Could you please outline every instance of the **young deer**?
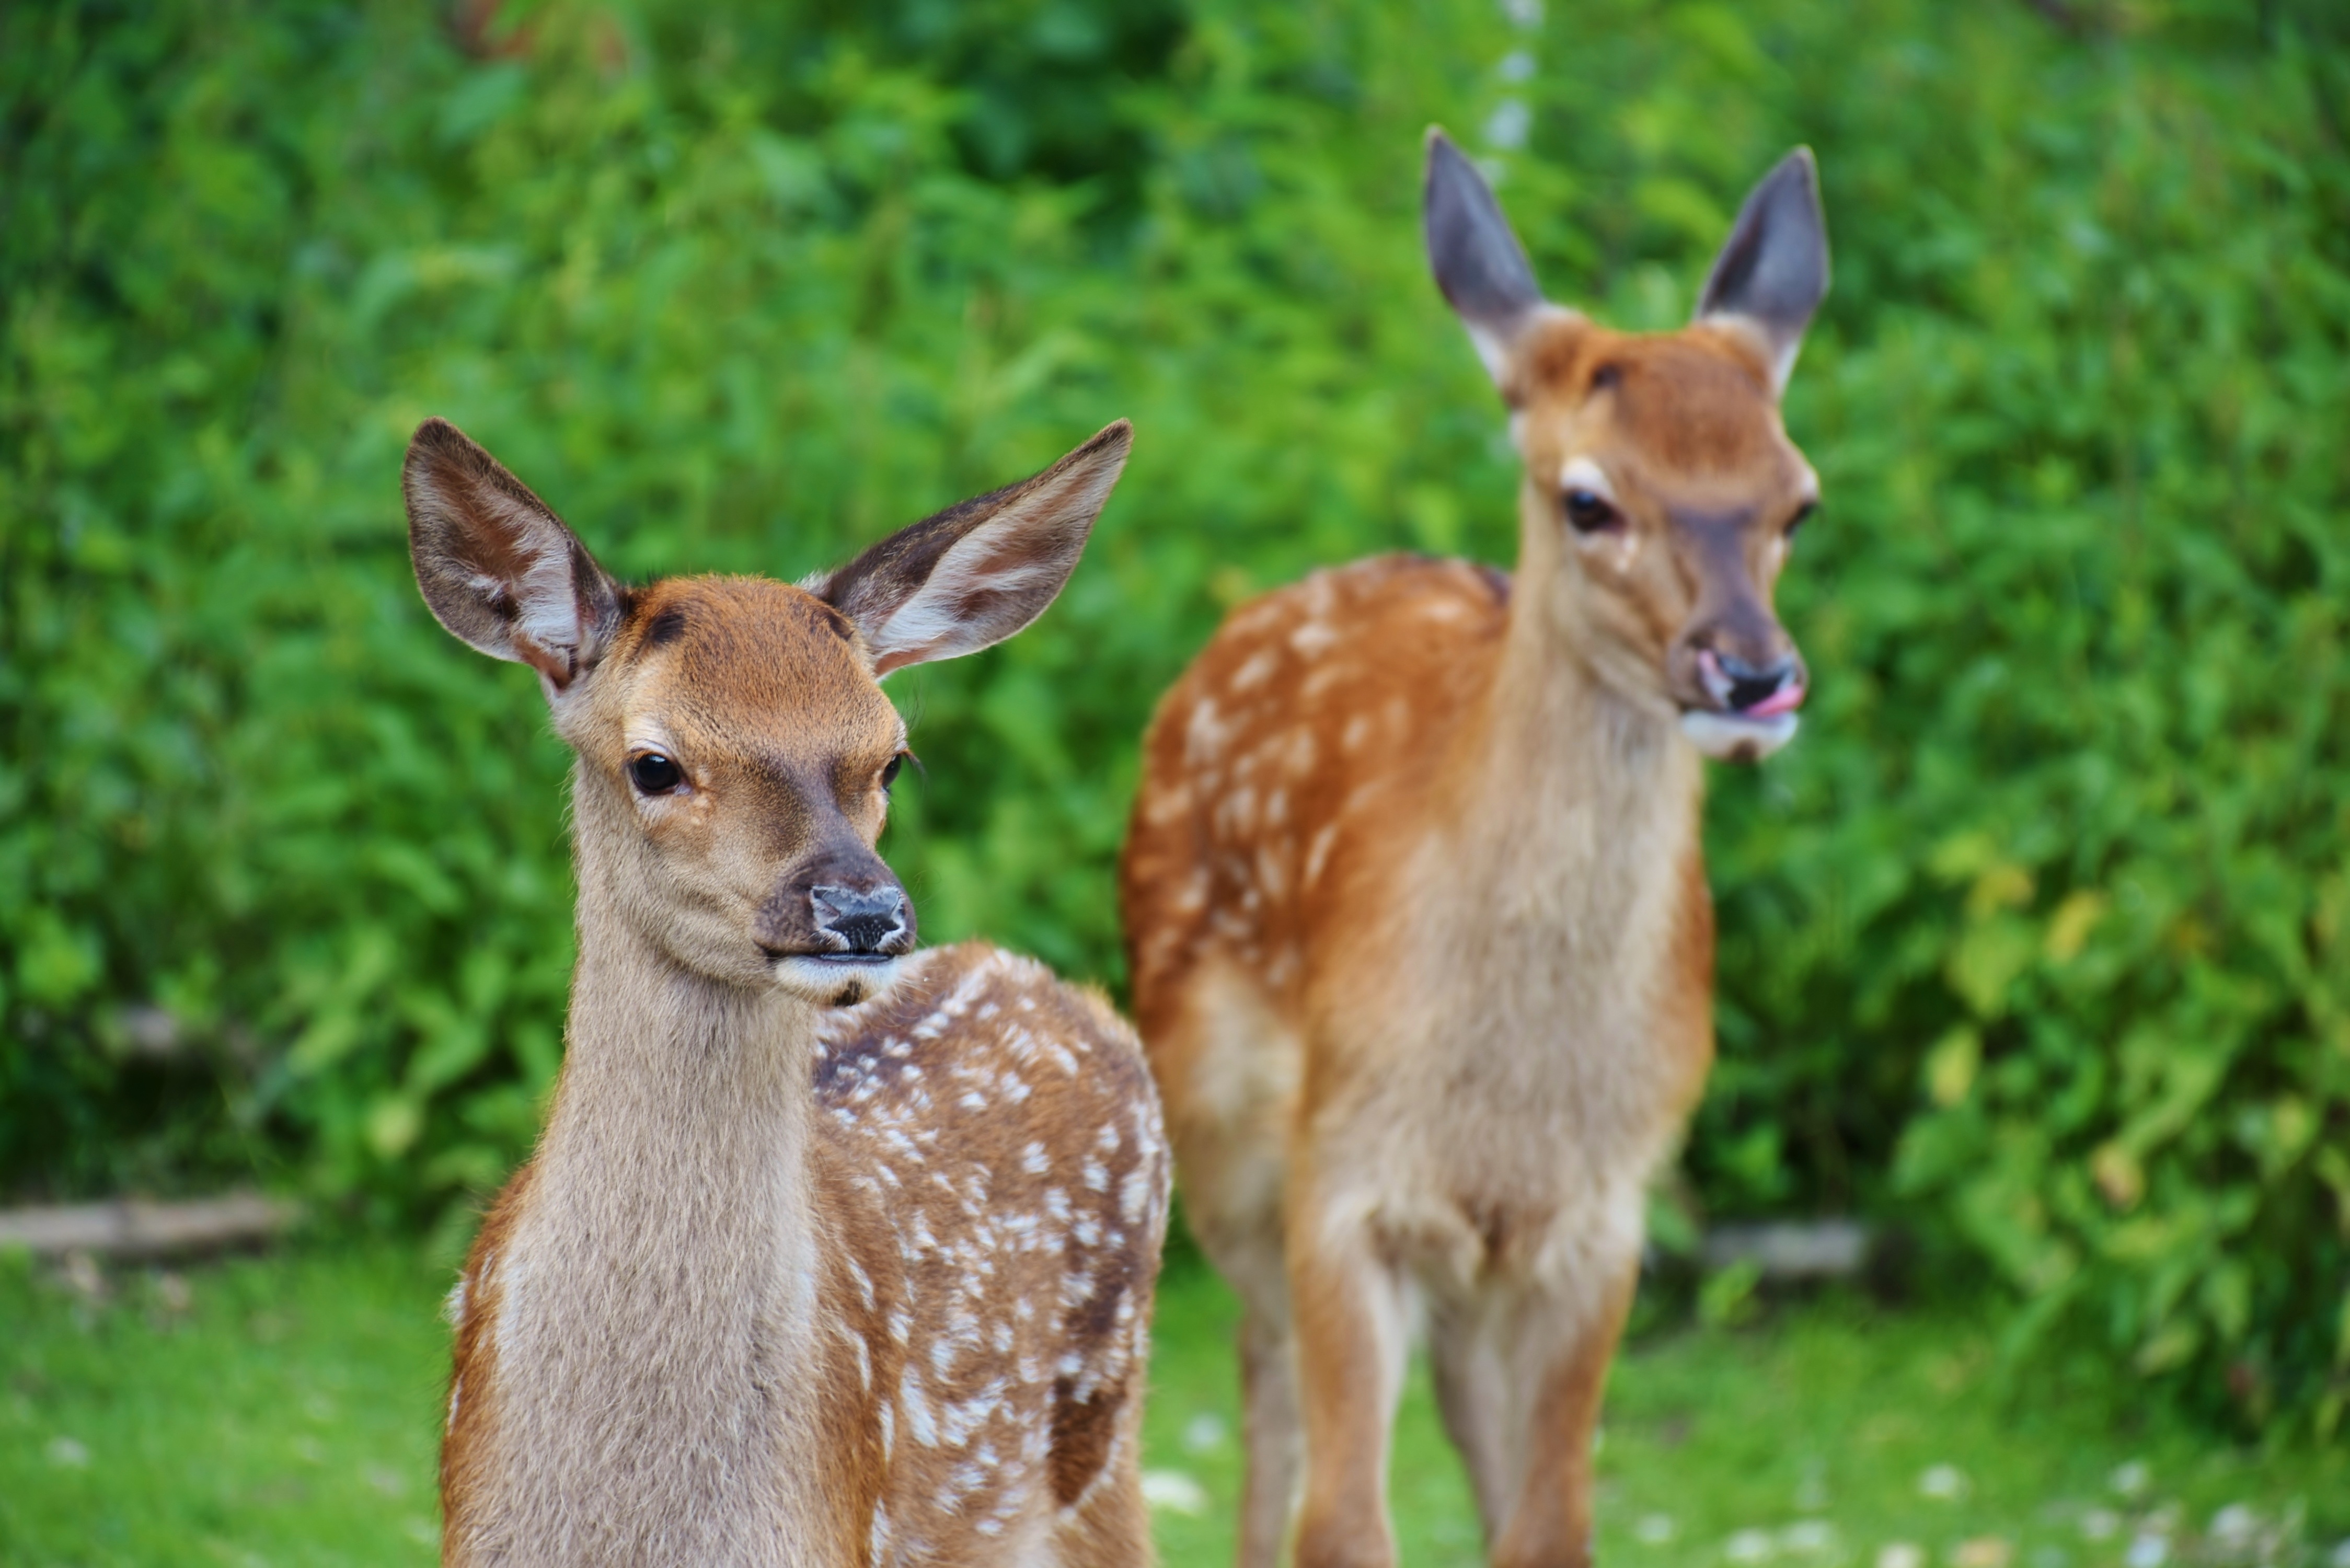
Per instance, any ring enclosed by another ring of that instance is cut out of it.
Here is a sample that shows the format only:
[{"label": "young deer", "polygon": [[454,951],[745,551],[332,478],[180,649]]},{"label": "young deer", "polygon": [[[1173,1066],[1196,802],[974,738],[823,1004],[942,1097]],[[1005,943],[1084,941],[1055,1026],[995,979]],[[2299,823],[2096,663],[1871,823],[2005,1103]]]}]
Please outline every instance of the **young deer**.
[{"label": "young deer", "polygon": [[1453,145],[1430,134],[1426,235],[1436,276],[1503,393],[1523,465],[1517,571],[1394,556],[1324,572],[1238,608],[1157,710],[1120,887],[1140,1025],[1167,1108],[1192,1226],[1246,1305],[1242,1338],[1249,1465],[1240,1562],[1273,1564],[1288,1522],[1303,1438],[1297,1561],[1307,1568],[1392,1563],[1383,1498],[1388,1433],[1414,1309],[1424,1305],[1444,1420],[1471,1472],[1494,1563],[1582,1565],[1590,1560],[1590,1446],[1605,1372],[1636,1284],[1646,1185],[1671,1147],[1710,1066],[1712,923],[1700,847],[1700,756],[1759,757],[1790,738],[1806,675],[1770,603],[1792,533],[1815,501],[1816,478],[1782,430],[1778,400],[1828,271],[1812,159],[1792,154],[1749,196],[1688,327],[1662,335],[1622,335],[1546,302],[1489,190]]},{"label": "young deer", "polygon": [[1165,1220],[1167,1173],[1159,1113],[1137,1041],[1098,996],[1059,983],[1036,964],[978,944],[915,952],[913,911],[876,850],[906,732],[877,679],[899,667],[981,649],[1029,624],[1060,591],[1128,453],[1130,428],[1116,423],[1037,477],[939,513],[802,585],[720,576],[619,584],[528,489],[450,424],[430,421],[414,436],[404,477],[417,581],[441,623],[480,651],[533,666],[577,762],[573,776],[578,947],[563,1068],[539,1147],[490,1210],[450,1305],[457,1337],[442,1464],[445,1562],[467,1564],[1135,1564],[1149,1555],[1136,1450],[1149,1312]]}]

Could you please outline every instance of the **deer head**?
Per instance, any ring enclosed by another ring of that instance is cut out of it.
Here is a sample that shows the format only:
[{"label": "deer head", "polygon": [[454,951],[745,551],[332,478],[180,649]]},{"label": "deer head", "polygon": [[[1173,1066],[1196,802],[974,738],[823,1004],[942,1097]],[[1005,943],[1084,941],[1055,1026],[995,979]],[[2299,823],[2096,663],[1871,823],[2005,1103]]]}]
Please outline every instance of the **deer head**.
[{"label": "deer head", "polygon": [[762,577],[682,577],[630,588],[606,572],[556,515],[487,452],[438,418],[419,427],[403,475],[414,568],[424,599],[445,628],[480,651],[533,667],[577,762],[574,799],[583,904],[616,914],[683,969],[744,988],[778,985],[818,1004],[848,1004],[879,992],[915,940],[915,917],[901,887],[874,850],[905,749],[905,726],[879,683],[893,669],[975,651],[1013,635],[1040,616],[1066,583],[1130,450],[1131,426],[1117,422],[1035,477],[952,507],[879,542],[846,566],[795,586]]},{"label": "deer head", "polygon": [[1678,714],[1681,729],[1708,755],[1743,761],[1762,757],[1792,739],[1808,681],[1804,665],[1772,606],[1774,587],[1796,531],[1819,499],[1817,476],[1785,434],[1778,406],[1805,328],[1828,286],[1827,249],[1814,165],[1807,149],[1790,153],[1749,195],[1705,283],[1691,325],[1667,334],[1620,334],[1544,299],[1524,253],[1479,172],[1440,131],[1430,131],[1425,196],[1426,239],[1435,275],[1511,410],[1511,431],[1524,464],[1519,593],[1532,596],[1601,680],[1634,702]]}]

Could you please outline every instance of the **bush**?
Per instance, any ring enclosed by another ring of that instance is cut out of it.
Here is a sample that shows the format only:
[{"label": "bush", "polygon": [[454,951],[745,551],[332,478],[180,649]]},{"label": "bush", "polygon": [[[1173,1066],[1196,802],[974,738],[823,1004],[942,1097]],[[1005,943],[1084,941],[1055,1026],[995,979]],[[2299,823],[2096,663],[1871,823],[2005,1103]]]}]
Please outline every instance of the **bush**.
[{"label": "bush", "polygon": [[387,1220],[463,1204],[521,1155],[555,1064],[569,951],[558,748],[530,681],[447,640],[408,581],[395,480],[405,435],[426,412],[451,415],[543,492],[616,569],[805,571],[940,504],[1035,469],[1115,415],[1138,420],[1138,455],[1067,597],[1003,650],[898,680],[931,776],[901,795],[889,848],[936,937],[983,929],[1081,974],[1118,978],[1110,876],[1146,711],[1231,602],[1322,562],[1402,545],[1507,558],[1513,472],[1488,388],[1424,275],[1416,241],[1419,128],[1442,119],[1496,157],[1507,201],[1555,290],[1630,327],[1678,322],[1745,185],[1794,140],[1821,152],[1838,275],[1788,409],[1831,498],[1782,597],[1821,682],[1804,742],[1761,773],[1720,774],[1709,832],[1722,920],[1722,1064],[1689,1156],[1703,1199],[1725,1212],[1845,1206],[1906,1218],[1993,1265],[2023,1299],[2022,1335],[2066,1324],[2206,1404],[2337,1418],[2350,1364],[2350,1023],[2343,993],[2350,824],[2340,803],[2350,289],[2345,44],[2318,8],[2083,7],[2070,34],[2029,7],[1591,2],[1534,24],[1538,5],[1077,5],[790,8],[554,0],[453,33],[400,6],[22,6],[1,16],[0,886],[0,1168],[22,1193],[201,1184],[256,1169]]}]

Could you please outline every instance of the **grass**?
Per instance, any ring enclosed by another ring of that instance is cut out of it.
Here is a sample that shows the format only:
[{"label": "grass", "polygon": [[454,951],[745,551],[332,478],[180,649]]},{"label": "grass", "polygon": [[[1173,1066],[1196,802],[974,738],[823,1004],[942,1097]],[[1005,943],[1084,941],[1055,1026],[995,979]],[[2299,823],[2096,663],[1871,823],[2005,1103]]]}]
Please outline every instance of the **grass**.
[{"label": "grass", "polygon": [[[1987,1333],[1949,1310],[1891,1315],[1835,1298],[1782,1309],[1753,1328],[1652,1330],[1617,1364],[1601,1452],[1600,1558],[1632,1568],[1778,1563],[1787,1568],[2154,1568],[2157,1563],[2350,1562],[2350,1449],[2251,1454],[2155,1416],[2136,1416],[2115,1392],[2002,1387]],[[0,1562],[8,1564],[391,1564],[433,1561],[432,1460],[446,1346],[435,1309],[446,1277],[406,1245],[379,1244],[226,1262],[184,1272],[58,1273],[0,1262]],[[1147,1462],[1164,1495],[1191,1492],[1198,1512],[1161,1510],[1159,1540],[1170,1568],[1227,1563],[1239,1476],[1230,1294],[1203,1268],[1178,1264],[1162,1293]],[[1405,1561],[1415,1565],[1476,1563],[1477,1535],[1464,1483],[1440,1434],[1424,1376],[1414,1376],[1400,1419],[1392,1491]]]}]

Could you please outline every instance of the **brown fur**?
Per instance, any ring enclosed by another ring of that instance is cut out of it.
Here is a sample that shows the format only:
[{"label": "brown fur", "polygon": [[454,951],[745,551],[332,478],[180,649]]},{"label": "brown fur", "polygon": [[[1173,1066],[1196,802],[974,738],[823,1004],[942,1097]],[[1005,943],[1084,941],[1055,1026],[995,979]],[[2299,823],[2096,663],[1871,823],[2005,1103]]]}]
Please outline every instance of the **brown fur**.
[{"label": "brown fur", "polygon": [[[904,747],[904,727],[875,680],[882,649],[931,658],[1009,634],[1056,593],[1123,453],[1122,437],[929,524],[929,559],[877,583],[853,564],[809,590],[760,578],[691,578],[621,589],[525,488],[447,426],[426,427],[409,471],[420,580],[437,614],[469,642],[537,668],[571,746],[580,936],[564,1066],[539,1148],[487,1216],[450,1305],[456,1346],[441,1478],[450,1563],[1130,1564],[1149,1559],[1137,1451],[1149,1309],[1165,1220],[1167,1163],[1157,1102],[1135,1038],[1099,996],[1062,984],[1036,964],[978,944],[831,965],[806,907],[811,882],[896,887],[871,850],[887,812],[883,769]],[[629,770],[650,752],[675,760],[682,783],[648,794]],[[944,572],[955,602],[906,620]]]},{"label": "brown fur", "polygon": [[[1781,428],[1769,358],[1736,322],[1707,321],[1672,335],[1625,336],[1551,307],[1526,317],[1496,369],[1525,467],[1516,573],[1394,556],[1325,571],[1238,608],[1157,708],[1120,878],[1139,1021],[1163,1096],[1194,1231],[1247,1304],[1242,1342],[1250,1464],[1240,1562],[1269,1568],[1280,1552],[1303,1460],[1296,1559],[1305,1568],[1392,1563],[1382,1490],[1409,1320],[1424,1308],[1446,1424],[1469,1465],[1496,1563],[1587,1564],[1592,1500],[1589,1448],[1606,1369],[1635,1287],[1647,1184],[1673,1145],[1711,1066],[1713,929],[1698,834],[1702,767],[1679,720],[1708,703],[1698,651],[1723,649],[1757,661],[1792,651],[1768,605],[1789,522],[1814,482]],[[1586,536],[1562,519],[1562,475],[1576,459],[1604,473],[1624,526]]]}]

